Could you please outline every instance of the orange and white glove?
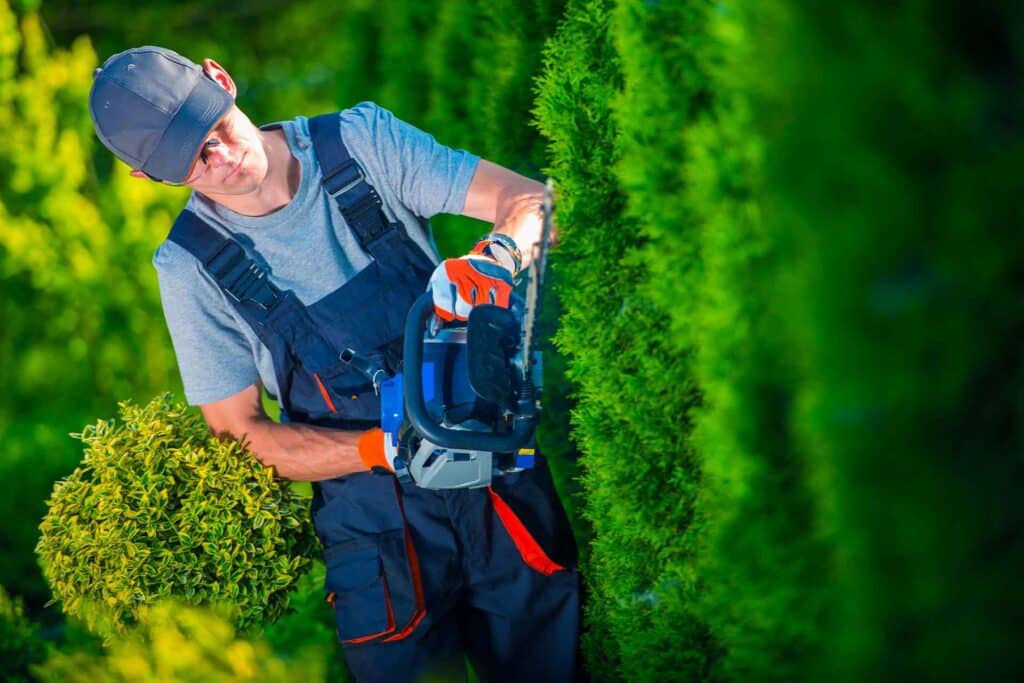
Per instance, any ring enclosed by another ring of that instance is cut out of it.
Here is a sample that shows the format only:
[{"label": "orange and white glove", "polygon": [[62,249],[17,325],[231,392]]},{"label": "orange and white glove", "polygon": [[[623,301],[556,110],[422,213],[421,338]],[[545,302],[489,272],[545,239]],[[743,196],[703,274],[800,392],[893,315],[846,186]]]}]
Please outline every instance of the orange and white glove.
[{"label": "orange and white glove", "polygon": [[513,286],[512,274],[494,259],[483,255],[472,254],[459,258],[447,259],[437,266],[430,280],[429,287],[433,295],[434,309],[437,316],[446,322],[466,321],[473,307],[482,304],[492,304],[508,308]]},{"label": "orange and white glove", "polygon": [[394,472],[394,460],[399,449],[392,445],[390,436],[377,427],[361,433],[357,440],[357,447],[359,455],[367,469],[378,467]]},{"label": "orange and white glove", "polygon": [[473,307],[482,304],[492,304],[507,308],[522,261],[520,252],[513,238],[499,233],[492,233],[480,239],[468,255],[455,259],[447,259],[437,266],[430,280],[429,287],[433,295],[435,314],[445,322],[466,321]]}]

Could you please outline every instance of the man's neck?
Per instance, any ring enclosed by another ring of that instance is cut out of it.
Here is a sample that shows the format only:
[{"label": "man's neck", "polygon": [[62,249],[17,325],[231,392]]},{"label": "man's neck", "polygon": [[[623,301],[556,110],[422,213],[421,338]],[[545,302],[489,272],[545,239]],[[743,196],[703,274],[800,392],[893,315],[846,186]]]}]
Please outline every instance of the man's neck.
[{"label": "man's neck", "polygon": [[283,130],[278,127],[270,130],[260,131],[267,160],[267,175],[254,191],[243,195],[207,195],[210,199],[234,212],[247,216],[264,216],[279,210],[289,203],[297,191],[301,178],[301,166],[298,160],[292,155]]}]

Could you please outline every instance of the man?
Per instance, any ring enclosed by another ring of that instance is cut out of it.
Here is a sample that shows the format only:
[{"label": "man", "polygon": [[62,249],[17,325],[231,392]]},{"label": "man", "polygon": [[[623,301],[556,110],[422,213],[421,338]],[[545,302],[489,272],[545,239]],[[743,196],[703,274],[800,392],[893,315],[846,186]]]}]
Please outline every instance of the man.
[{"label": "man", "polygon": [[[257,129],[235,104],[236,86],[226,70],[209,58],[200,66],[167,49],[148,46],[113,55],[96,72],[89,105],[99,139],[141,178],[192,187],[193,195],[154,257],[165,314],[190,404],[199,405],[213,432],[246,440],[256,457],[284,478],[314,482],[313,521],[325,548],[326,584],[347,663],[357,680],[402,681],[425,677],[462,678],[467,654],[483,680],[565,681],[578,675],[575,658],[578,629],[578,576],[575,571],[575,545],[542,458],[534,469],[496,478],[488,489],[433,491],[397,481],[384,450],[379,401],[370,382],[338,357],[349,348],[392,368],[400,361],[403,321],[410,306],[430,282],[437,314],[444,320],[465,319],[474,303],[506,304],[521,257],[539,237],[542,185],[461,150],[451,150],[372,103],[312,119],[301,117]],[[496,224],[468,256],[439,263],[426,219],[439,212],[458,213]],[[260,405],[263,386],[281,404],[282,423],[271,422]]]}]

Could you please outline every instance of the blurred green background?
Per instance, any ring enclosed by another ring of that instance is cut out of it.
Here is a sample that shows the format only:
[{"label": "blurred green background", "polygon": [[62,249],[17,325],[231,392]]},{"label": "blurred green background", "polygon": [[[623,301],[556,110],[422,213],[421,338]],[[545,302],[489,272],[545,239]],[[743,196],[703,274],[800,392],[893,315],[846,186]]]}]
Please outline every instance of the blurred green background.
[{"label": "blurred green background", "polygon": [[[258,123],[334,110],[371,98],[439,139],[535,177],[552,175],[558,189],[560,243],[553,259],[544,445],[581,537],[587,587],[585,655],[595,680],[1015,680],[1024,675],[1020,635],[1024,598],[1017,581],[1024,558],[1024,349],[1024,259],[1019,202],[1024,145],[1024,4],[1010,2],[819,3],[797,0],[571,0],[263,2],[40,3],[0,2],[0,400],[0,585],[24,601],[34,628],[13,608],[0,611],[0,648],[41,639],[60,643],[59,619],[31,553],[48,491],[79,459],[79,446],[66,435],[116,411],[116,401],[181,390],[148,261],[187,194],[130,178],[92,135],[86,104],[92,70],[110,53],[148,42],[223,64],[239,84],[239,105]],[[300,613],[265,630],[279,657],[330,638],[313,576],[295,599]],[[455,255],[485,228],[480,223],[446,218],[433,223],[442,252]]]}]

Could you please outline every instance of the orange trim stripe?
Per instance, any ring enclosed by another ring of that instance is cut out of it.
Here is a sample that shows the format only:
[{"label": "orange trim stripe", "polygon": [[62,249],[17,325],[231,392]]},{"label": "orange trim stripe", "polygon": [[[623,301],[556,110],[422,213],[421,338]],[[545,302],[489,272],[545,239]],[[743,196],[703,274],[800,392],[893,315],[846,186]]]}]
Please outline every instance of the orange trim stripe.
[{"label": "orange trim stripe", "polygon": [[313,376],[318,386],[324,400],[327,406],[332,413],[338,412],[337,411],[332,401],[326,388],[317,373],[313,373]]},{"label": "orange trim stripe", "polygon": [[515,513],[489,485],[488,490],[494,508],[499,518],[511,537],[525,563],[535,570],[545,575],[550,575],[565,568],[551,560],[529,532]]},{"label": "orange trim stripe", "polygon": [[373,634],[343,641],[346,644],[357,644],[369,641],[383,636],[393,632],[395,629],[393,610],[387,580],[383,577],[387,614],[387,625],[384,631]]},{"label": "orange trim stripe", "polygon": [[403,639],[409,636],[421,622],[427,613],[424,609],[420,609],[414,616],[413,620],[401,631],[387,638],[385,638],[383,642],[390,642]]},{"label": "orange trim stripe", "polygon": [[408,624],[399,632],[385,639],[384,642],[400,640],[410,635],[423,619],[426,614],[425,602],[418,556],[412,543],[410,530],[405,519],[404,508],[396,478],[395,483],[395,493],[402,513],[408,560],[414,586],[415,597],[417,608],[416,612]]},{"label": "orange trim stripe", "polygon": [[400,640],[408,636],[419,624],[425,616],[425,602],[422,587],[422,580],[417,556],[412,544],[407,523],[405,527],[407,552],[413,580],[417,610],[410,622],[403,630],[385,639],[385,642]]}]

